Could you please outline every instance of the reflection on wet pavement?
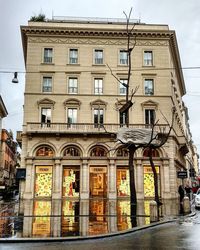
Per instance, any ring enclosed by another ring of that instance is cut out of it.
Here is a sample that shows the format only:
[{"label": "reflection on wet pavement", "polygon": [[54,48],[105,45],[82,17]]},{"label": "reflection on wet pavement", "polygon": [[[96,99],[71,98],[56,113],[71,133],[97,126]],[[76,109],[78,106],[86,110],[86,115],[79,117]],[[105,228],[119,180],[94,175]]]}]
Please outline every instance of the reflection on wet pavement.
[{"label": "reflection on wet pavement", "polygon": [[[8,203],[0,202],[0,238],[9,238],[13,237],[18,238],[35,238],[58,237],[83,236],[88,236],[113,233],[125,230],[132,228],[131,217],[130,203],[129,199],[120,199],[116,200],[100,199],[81,200],[75,199],[51,200],[46,199],[46,200],[35,199],[35,200],[12,201]],[[149,217],[150,211],[149,200],[142,200],[137,202],[137,213],[136,217],[138,226],[146,225],[150,223],[150,219]],[[161,216],[167,216],[176,215],[177,207],[177,202],[167,200],[169,201],[164,202],[161,211]]]}]

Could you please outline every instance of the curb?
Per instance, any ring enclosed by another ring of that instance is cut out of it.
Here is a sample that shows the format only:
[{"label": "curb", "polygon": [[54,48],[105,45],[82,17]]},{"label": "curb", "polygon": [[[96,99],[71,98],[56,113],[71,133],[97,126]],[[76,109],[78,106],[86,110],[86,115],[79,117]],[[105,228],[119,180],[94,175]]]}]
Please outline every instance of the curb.
[{"label": "curb", "polygon": [[112,233],[93,236],[84,236],[64,237],[59,237],[39,238],[10,238],[0,239],[0,243],[29,243],[48,242],[55,242],[74,241],[80,241],[91,240],[102,239],[120,236],[125,235],[139,231],[145,230],[146,229],[155,227],[161,225],[174,222],[177,219],[171,219],[169,220],[162,221],[151,223],[152,224],[137,227],[121,232]]}]

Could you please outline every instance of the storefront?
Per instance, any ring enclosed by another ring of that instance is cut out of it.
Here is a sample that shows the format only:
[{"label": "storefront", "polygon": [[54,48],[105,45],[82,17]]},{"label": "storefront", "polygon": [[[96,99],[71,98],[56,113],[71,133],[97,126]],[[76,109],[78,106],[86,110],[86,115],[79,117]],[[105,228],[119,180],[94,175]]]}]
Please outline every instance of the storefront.
[{"label": "storefront", "polygon": [[[152,167],[147,165],[145,165],[144,168],[144,198],[153,198],[155,196],[154,185],[154,175],[152,169]],[[159,195],[161,194],[160,185],[160,173],[159,168],[160,170],[159,166],[155,166],[158,177],[158,191]]]},{"label": "storefront", "polygon": [[79,197],[80,189],[80,167],[78,166],[64,166],[63,169],[63,173],[62,190],[62,196],[65,197]]},{"label": "storefront", "polygon": [[105,166],[90,166],[90,197],[96,197],[94,196],[103,197],[107,198],[107,167]]},{"label": "storefront", "polygon": [[52,191],[52,166],[36,166],[35,169],[35,197],[51,197]]},{"label": "storefront", "polygon": [[120,197],[129,197],[130,195],[130,183],[129,172],[129,168],[127,167],[118,166],[117,169],[117,196]]}]

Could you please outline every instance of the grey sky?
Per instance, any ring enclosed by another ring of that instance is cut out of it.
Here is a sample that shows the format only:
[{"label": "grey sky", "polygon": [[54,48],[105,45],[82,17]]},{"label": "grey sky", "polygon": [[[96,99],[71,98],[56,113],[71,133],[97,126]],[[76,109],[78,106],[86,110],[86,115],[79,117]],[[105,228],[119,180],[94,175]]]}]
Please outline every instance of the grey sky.
[{"label": "grey sky", "polygon": [[[183,68],[190,67],[200,67],[200,58],[197,53],[200,53],[200,1],[196,0],[137,0],[133,1],[129,0],[38,0],[0,0],[0,32],[1,36],[0,41],[0,92],[10,115],[4,121],[3,127],[14,131],[22,129],[23,95],[24,87],[24,73],[19,73],[18,76],[20,83],[15,85],[11,83],[13,73],[4,73],[8,71],[12,72],[16,71],[20,72],[24,72],[24,64],[22,47],[21,42],[20,25],[26,25],[30,17],[41,12],[45,14],[48,19],[54,16],[98,17],[115,18],[124,18],[123,11],[128,13],[131,7],[133,7],[133,13],[132,18],[140,18],[141,22],[157,24],[168,24],[171,29],[176,31],[180,55]],[[189,110],[190,126],[194,141],[198,148],[200,154],[200,131],[199,127],[200,123],[200,83],[200,68],[183,70],[187,93],[183,99]]]}]

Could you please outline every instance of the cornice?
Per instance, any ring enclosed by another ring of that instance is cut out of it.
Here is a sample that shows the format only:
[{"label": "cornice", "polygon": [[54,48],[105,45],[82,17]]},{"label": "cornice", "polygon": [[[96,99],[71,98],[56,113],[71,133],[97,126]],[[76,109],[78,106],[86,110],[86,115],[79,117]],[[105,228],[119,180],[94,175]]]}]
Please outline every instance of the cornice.
[{"label": "cornice", "polygon": [[[24,35],[29,36],[37,35],[48,36],[80,37],[111,37],[113,38],[120,37],[120,39],[125,38],[123,39],[127,40],[127,34],[126,30],[102,29],[93,29],[89,28],[85,29],[78,28],[74,28],[52,27],[46,27],[26,26],[21,26],[21,31]],[[146,38],[146,37],[155,39],[158,38],[165,39],[169,39],[170,37],[170,32],[168,31],[142,30],[135,30],[132,35],[134,37],[142,38]]]}]

